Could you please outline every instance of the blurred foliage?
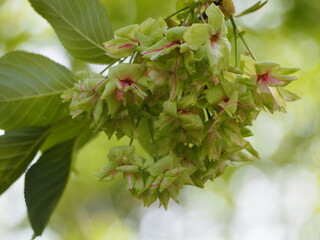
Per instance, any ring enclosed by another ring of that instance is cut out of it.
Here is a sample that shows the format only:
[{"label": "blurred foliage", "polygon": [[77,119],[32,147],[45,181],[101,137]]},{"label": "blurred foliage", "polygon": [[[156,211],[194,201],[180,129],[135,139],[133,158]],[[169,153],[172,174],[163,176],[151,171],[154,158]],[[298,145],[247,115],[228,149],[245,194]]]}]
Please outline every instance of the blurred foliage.
[{"label": "blurred foliage", "polygon": [[285,16],[286,17],[283,25],[291,31],[299,31],[306,34],[310,35],[311,34],[319,39],[319,31],[316,27],[320,22],[319,16],[320,8],[319,2],[315,0],[307,1],[300,1],[294,0],[296,1],[285,1],[290,5],[290,9],[287,12]]},{"label": "blurred foliage", "polygon": [[[320,50],[319,46],[320,38],[319,18],[320,14],[319,0],[302,1],[298,0],[282,0],[279,6],[284,11],[278,26],[271,29],[259,29],[253,21],[245,23],[253,28],[245,28],[248,42],[260,60],[272,59],[288,66],[300,66],[301,70],[298,75],[299,79],[290,88],[301,96],[302,100],[288,105],[288,114],[277,114],[270,117],[260,116],[253,130],[257,134],[252,140],[253,144],[262,154],[262,159],[250,165],[230,167],[224,176],[220,178],[215,182],[208,185],[206,190],[200,190],[186,189],[181,200],[183,209],[197,209],[202,206],[195,206],[191,203],[199,195],[207,196],[208,191],[216,195],[215,202],[206,201],[202,204],[210,213],[211,205],[223,204],[223,214],[219,215],[220,219],[219,223],[224,225],[226,233],[232,229],[232,213],[235,207],[237,187],[244,183],[252,180],[257,172],[274,180],[276,173],[288,171],[289,166],[293,175],[297,170],[305,170],[313,176],[317,176],[317,186],[320,187],[320,73]],[[83,148],[78,158],[74,175],[71,180],[57,211],[53,217],[50,224],[51,231],[57,232],[62,240],[72,240],[131,239],[138,234],[143,217],[142,211],[138,202],[126,191],[126,187],[121,179],[111,183],[98,182],[95,175],[107,162],[107,152],[110,147],[116,145],[116,139],[108,140],[104,135],[100,135]],[[32,11],[26,0],[0,0],[0,54],[7,52],[48,33],[52,37],[52,32],[47,24],[41,23],[41,27],[35,31],[29,26],[40,19],[30,20],[36,13]],[[175,11],[175,0],[101,0],[107,10],[114,30],[129,24],[139,23],[148,17],[155,17],[166,16]],[[320,222],[320,197],[318,192],[317,205],[313,210],[313,215],[304,220],[301,238],[296,239],[318,239],[320,233],[314,226]],[[75,60],[71,60],[73,70],[81,70],[87,68],[86,64]],[[263,8],[256,15],[261,17],[266,23],[276,15],[266,15]],[[7,3],[12,1],[22,5],[13,7]],[[46,38],[42,38],[42,44],[46,44]],[[121,142],[127,143],[129,139],[122,139]],[[282,174],[277,183],[282,182]],[[138,239],[152,239],[139,237]],[[220,239],[233,239],[225,237]],[[276,147],[271,150],[271,145]],[[10,206],[11,210],[16,206]],[[279,12],[274,9],[275,14]]]},{"label": "blurred foliage", "polygon": [[146,18],[151,17],[155,18],[164,17],[170,14],[175,11],[175,1],[173,0],[139,0],[100,0],[105,6],[111,20],[112,25],[114,30],[127,25],[140,23],[146,19]]},{"label": "blurred foliage", "polygon": [[[62,239],[77,239],[82,240],[91,239],[100,239],[111,230],[105,227],[110,226],[128,217],[136,218],[132,212],[137,208],[138,202],[131,197],[121,179],[117,179],[114,184],[108,184],[104,182],[98,182],[96,175],[107,162],[107,153],[110,147],[118,145],[116,139],[108,140],[105,135],[99,135],[98,137],[85,146],[78,156],[75,172],[70,184],[65,193],[61,201],[62,202],[53,221],[52,227],[63,236]],[[124,144],[131,140],[127,139],[120,141]]]}]

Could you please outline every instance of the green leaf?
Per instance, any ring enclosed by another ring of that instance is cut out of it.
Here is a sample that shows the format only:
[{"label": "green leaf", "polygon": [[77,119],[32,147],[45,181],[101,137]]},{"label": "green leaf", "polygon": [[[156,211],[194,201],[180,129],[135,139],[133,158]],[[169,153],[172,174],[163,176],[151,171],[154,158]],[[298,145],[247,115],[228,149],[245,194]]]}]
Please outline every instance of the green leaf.
[{"label": "green leaf", "polygon": [[9,130],[34,126],[47,126],[69,116],[68,104],[61,104],[60,95],[66,90],[73,87],[74,78],[72,74],[69,70],[45,57],[40,55],[30,53],[20,52],[12,52],[0,58],[0,129]]},{"label": "green leaf", "polygon": [[245,10],[239,14],[234,17],[240,17],[254,12],[258,10],[264,6],[266,4],[267,4],[268,1],[263,1],[265,2],[260,1],[256,3],[252,6]]},{"label": "green leaf", "polygon": [[63,45],[73,57],[77,58],[84,61],[94,63],[103,63],[105,64],[113,60],[105,55],[105,51],[103,47],[102,43],[112,38],[112,32],[108,17],[102,4],[97,0],[47,0],[29,0],[35,10],[51,24]]},{"label": "green leaf", "polygon": [[60,199],[67,183],[71,167],[73,148],[75,141],[74,139],[58,145],[44,152],[39,161],[30,168],[26,175],[25,182],[25,199],[28,211],[28,214],[30,222],[34,231],[34,236],[38,236],[41,235],[48,222],[53,211]]},{"label": "green leaf", "polygon": [[28,166],[37,154],[38,150],[48,133],[47,128],[26,128],[28,129],[23,129],[6,132],[4,136],[0,136],[0,195],[8,189],[24,172]]}]

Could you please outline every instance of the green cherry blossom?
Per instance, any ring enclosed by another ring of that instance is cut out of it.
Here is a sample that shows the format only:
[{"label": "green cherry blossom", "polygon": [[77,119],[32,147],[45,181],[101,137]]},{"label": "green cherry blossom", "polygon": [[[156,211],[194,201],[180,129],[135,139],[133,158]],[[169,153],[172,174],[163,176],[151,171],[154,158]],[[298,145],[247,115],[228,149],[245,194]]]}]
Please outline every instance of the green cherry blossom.
[{"label": "green cherry blossom", "polygon": [[193,50],[197,51],[202,48],[206,51],[207,59],[208,57],[211,72],[218,74],[223,70],[225,70],[228,66],[230,56],[231,46],[226,36],[227,34],[227,29],[225,24],[224,17],[223,13],[219,10],[220,9],[213,4],[207,9],[206,13],[208,17],[208,24],[193,24],[189,30],[184,34],[184,38],[186,46]]}]

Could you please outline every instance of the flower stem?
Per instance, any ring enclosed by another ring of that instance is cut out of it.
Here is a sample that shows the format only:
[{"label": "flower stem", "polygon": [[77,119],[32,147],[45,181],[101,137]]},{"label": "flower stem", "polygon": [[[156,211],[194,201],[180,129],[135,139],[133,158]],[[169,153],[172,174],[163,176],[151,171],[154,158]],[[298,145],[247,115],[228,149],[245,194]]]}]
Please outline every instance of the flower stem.
[{"label": "flower stem", "polygon": [[182,25],[183,26],[185,26],[188,20],[190,15],[191,15],[191,12],[189,12],[185,17],[183,22]]},{"label": "flower stem", "polygon": [[107,66],[107,67],[103,69],[100,73],[101,74],[102,74],[108,69],[112,66],[117,62],[118,62],[118,59],[117,59],[113,61],[108,65]]},{"label": "flower stem", "polygon": [[[139,110],[135,115],[134,117],[140,114],[141,112],[142,111],[143,111],[146,106],[146,103],[147,97],[142,104]],[[138,128],[141,118],[141,116],[139,116],[136,124],[135,127]],[[131,138],[129,145],[131,146],[134,140],[134,138]]]},{"label": "flower stem", "polygon": [[[234,42],[235,60],[235,64],[237,68],[238,66],[238,32],[235,24],[232,24],[233,28]],[[234,18],[233,21],[234,23]]]},{"label": "flower stem", "polygon": [[154,152],[154,157],[156,162],[158,159],[158,155],[157,151],[158,152],[155,140],[154,135],[153,123],[151,118],[148,118],[148,125],[150,133],[153,146]]},{"label": "flower stem", "polygon": [[129,63],[132,63],[134,60],[136,53],[135,51],[130,58]]},{"label": "flower stem", "polygon": [[186,7],[184,8],[183,8],[179,10],[168,16],[164,19],[165,21],[178,14],[190,8],[191,7]]},{"label": "flower stem", "polygon": [[[140,123],[141,117],[139,117],[135,126],[137,129]],[[134,138],[132,137],[129,144],[131,146],[133,144]]]},{"label": "flower stem", "polygon": [[208,108],[205,109],[207,114],[208,120],[212,119],[211,113],[210,112]]},{"label": "flower stem", "polygon": [[236,36],[239,36],[244,45],[248,51],[251,57],[255,60],[256,60],[256,58],[251,50],[248,45],[245,39],[242,34],[239,33],[239,30],[233,17],[234,16],[230,16],[230,20],[233,27],[234,31],[236,34]]},{"label": "flower stem", "polygon": [[201,6],[202,7],[200,3],[198,6],[199,18],[200,18],[202,22],[206,24],[206,22],[203,17],[201,10]]}]

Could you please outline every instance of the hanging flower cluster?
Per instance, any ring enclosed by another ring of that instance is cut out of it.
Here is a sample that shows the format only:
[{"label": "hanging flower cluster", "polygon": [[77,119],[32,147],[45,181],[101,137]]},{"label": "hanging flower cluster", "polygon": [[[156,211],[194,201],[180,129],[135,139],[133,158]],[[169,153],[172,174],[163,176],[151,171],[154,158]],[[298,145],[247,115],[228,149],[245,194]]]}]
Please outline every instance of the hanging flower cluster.
[{"label": "hanging flower cluster", "polygon": [[[203,187],[206,182],[222,174],[226,167],[235,162],[251,161],[259,155],[245,138],[253,135],[248,128],[263,109],[270,112],[285,111],[285,101],[297,100],[297,96],[283,88],[296,77],[290,76],[298,70],[294,68],[284,68],[274,62],[256,62],[253,58],[242,56],[240,68],[230,66],[231,45],[227,37],[227,29],[223,12],[214,4],[204,4],[205,12],[193,9],[190,15],[197,15],[196,19],[189,20],[190,13],[186,13],[181,21],[171,21],[148,19],[139,25],[130,25],[115,32],[115,39],[105,43],[106,55],[121,61],[130,57],[130,63],[121,63],[110,68],[107,77],[97,74],[79,74],[79,81],[74,88],[63,95],[64,101],[72,101],[70,106],[73,117],[85,112],[92,120],[92,127],[97,130],[103,130],[111,138],[115,133],[118,138],[126,136],[132,139],[127,146],[113,147],[108,154],[109,162],[100,175],[101,179],[112,180],[114,176],[120,173],[127,179],[129,190],[148,206],[158,199],[163,206],[167,207],[170,197],[176,201],[179,191],[185,184]],[[138,141],[149,155],[143,156],[139,155],[132,144],[134,140]]]}]

